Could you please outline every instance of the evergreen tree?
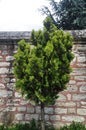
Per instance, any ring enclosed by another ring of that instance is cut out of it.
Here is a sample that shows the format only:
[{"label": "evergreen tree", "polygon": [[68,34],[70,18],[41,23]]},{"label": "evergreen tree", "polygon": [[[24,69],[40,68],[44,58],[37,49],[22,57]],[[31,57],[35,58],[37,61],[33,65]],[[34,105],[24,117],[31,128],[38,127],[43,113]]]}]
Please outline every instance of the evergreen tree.
[{"label": "evergreen tree", "polygon": [[72,48],[73,43],[72,42],[72,37],[67,33],[65,33],[61,30],[57,30],[56,26],[52,23],[51,19],[48,17],[44,22],[44,28],[43,30],[35,31],[33,30],[31,35],[31,39],[32,45],[31,45],[27,43],[23,40],[19,42],[18,52],[15,54],[14,69],[14,73],[17,80],[16,83],[16,87],[20,89],[22,94],[24,94],[27,98],[28,99],[34,100],[37,104],[40,104],[41,108],[41,114],[42,126],[42,130],[45,130],[44,111],[45,104],[46,105],[48,105],[54,103],[56,98],[58,98],[58,93],[63,90],[67,88],[66,84],[67,84],[70,78],[69,73],[70,75],[71,70],[70,65],[71,60],[73,59]]},{"label": "evergreen tree", "polygon": [[80,30],[85,29],[86,29],[86,0],[61,0],[59,3],[54,0],[49,0],[51,9],[49,7],[45,6],[41,9],[42,13],[48,15],[46,16],[50,16],[52,18],[53,22],[59,29],[68,30],[74,30],[79,29],[77,30],[82,29]]}]

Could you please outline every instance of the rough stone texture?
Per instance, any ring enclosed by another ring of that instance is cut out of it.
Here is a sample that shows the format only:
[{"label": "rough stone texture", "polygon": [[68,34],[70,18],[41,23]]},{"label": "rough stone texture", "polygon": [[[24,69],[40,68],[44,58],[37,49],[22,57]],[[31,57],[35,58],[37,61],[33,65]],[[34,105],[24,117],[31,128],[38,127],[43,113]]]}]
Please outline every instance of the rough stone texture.
[{"label": "rough stone texture", "polygon": [[[41,109],[40,111],[40,106],[36,106],[34,102],[29,100],[25,100],[19,92],[14,88],[15,86],[15,78],[13,74],[13,67],[14,55],[17,51],[18,47],[17,42],[22,39],[24,39],[28,42],[30,37],[30,32],[0,32],[0,123],[3,123],[10,124],[14,122],[17,123],[21,122],[22,123],[29,122],[32,118],[39,119],[40,119],[40,115]],[[73,121],[77,121],[82,122],[86,124],[86,30],[79,31],[78,30],[74,31],[68,31],[74,38],[74,44],[72,49],[74,54],[75,54],[75,57],[71,63],[71,67],[73,68],[73,72],[71,74],[71,79],[69,83],[68,84],[68,89],[64,91],[59,93],[59,99],[57,99],[55,104],[56,105],[52,106],[45,107],[45,118],[47,123],[51,125],[53,124],[55,127],[59,127],[65,125],[65,124],[69,124]]]}]

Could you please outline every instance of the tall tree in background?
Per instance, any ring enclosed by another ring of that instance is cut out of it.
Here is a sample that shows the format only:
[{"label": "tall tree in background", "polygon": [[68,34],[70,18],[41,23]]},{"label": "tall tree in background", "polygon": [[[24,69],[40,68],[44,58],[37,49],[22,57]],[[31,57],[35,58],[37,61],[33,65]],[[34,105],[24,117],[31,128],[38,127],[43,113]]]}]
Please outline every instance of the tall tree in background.
[{"label": "tall tree in background", "polygon": [[73,58],[72,49],[72,45],[73,45],[72,41],[72,37],[67,33],[65,33],[61,30],[57,30],[57,27],[53,24],[51,19],[49,17],[45,20],[44,25],[44,29],[42,30],[36,31],[32,31],[31,37],[32,43],[33,46],[27,43],[23,40],[19,42],[18,52],[15,55],[14,68],[14,72],[17,80],[16,83],[16,87],[20,89],[23,94],[29,99],[34,100],[38,105],[40,102],[41,112],[41,122],[42,130],[45,130],[45,121],[44,109],[45,105],[52,104],[58,96],[57,94],[61,91],[65,89],[66,89],[66,84],[69,82],[71,69],[70,67],[70,63]]},{"label": "tall tree in background", "polygon": [[79,29],[77,30],[82,29],[80,30],[85,29],[86,29],[86,0],[61,0],[59,3],[54,0],[48,0],[50,3],[50,8],[46,6],[44,6],[41,10],[43,14],[47,14],[46,15],[51,17],[53,21],[53,22],[59,29],[68,30],[74,30]]}]

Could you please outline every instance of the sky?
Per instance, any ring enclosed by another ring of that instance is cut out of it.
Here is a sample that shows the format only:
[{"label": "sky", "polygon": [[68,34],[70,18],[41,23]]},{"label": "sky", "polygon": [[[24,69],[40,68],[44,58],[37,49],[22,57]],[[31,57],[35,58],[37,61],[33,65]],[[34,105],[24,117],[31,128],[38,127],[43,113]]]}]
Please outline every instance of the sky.
[{"label": "sky", "polygon": [[[45,19],[45,15],[44,17],[39,10],[43,5],[49,5],[49,1],[47,0],[0,0],[0,31],[31,31],[33,29],[37,30],[43,27],[43,20]],[[58,1],[60,0],[56,0]]]}]

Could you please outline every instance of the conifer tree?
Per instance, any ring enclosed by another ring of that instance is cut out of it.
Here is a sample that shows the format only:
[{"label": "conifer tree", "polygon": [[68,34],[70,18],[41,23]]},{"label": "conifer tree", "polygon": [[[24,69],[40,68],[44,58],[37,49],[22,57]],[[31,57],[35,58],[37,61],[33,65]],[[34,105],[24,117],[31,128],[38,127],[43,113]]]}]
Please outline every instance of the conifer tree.
[{"label": "conifer tree", "polygon": [[48,0],[49,2],[49,7],[45,6],[41,9],[42,14],[49,16],[52,18],[53,22],[57,27],[57,28],[65,30],[77,30],[75,29],[79,30],[86,29],[86,0],[61,0],[58,4],[57,0]]},{"label": "conifer tree", "polygon": [[66,84],[68,83],[70,79],[70,75],[69,75],[71,71],[70,63],[73,58],[72,49],[73,42],[72,41],[72,37],[67,33],[65,33],[61,30],[57,30],[57,27],[53,24],[51,19],[49,18],[51,17],[47,17],[47,18],[44,22],[44,29],[42,30],[35,31],[33,30],[31,34],[31,45],[27,43],[23,40],[20,41],[18,45],[18,51],[15,55],[14,68],[14,73],[17,80],[16,81],[16,87],[21,90],[21,93],[25,95],[27,98],[28,99],[34,100],[37,104],[40,104],[41,112],[41,122],[42,130],[45,130],[44,107],[47,105],[54,103],[56,101],[54,100],[58,98],[58,93],[63,90],[67,88]]}]

